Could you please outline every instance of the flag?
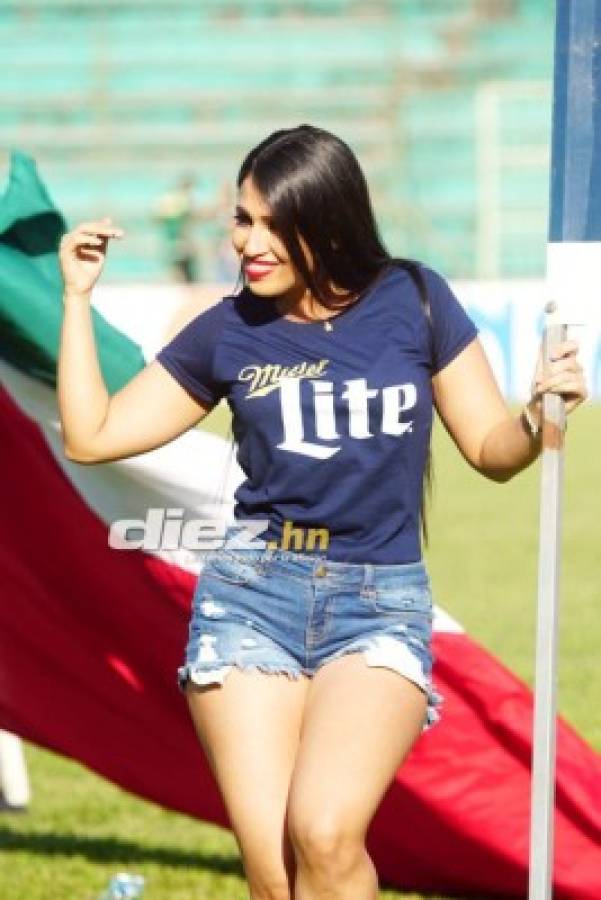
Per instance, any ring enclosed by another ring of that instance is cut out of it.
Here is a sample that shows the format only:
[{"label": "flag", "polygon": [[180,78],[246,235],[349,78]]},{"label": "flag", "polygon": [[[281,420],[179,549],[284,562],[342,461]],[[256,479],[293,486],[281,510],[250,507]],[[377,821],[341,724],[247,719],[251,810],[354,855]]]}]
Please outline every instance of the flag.
[{"label": "flag", "polygon": [[[144,519],[148,508],[176,508],[200,518],[213,514],[216,483],[225,495],[224,516],[230,516],[232,492],[242,476],[224,439],[195,428],[165,446],[131,459],[90,466],[70,462],[63,453],[55,389],[58,328],[61,316],[61,286],[55,256],[64,225],[41,182],[33,159],[13,150],[8,191],[0,201],[0,260],[10,259],[10,267],[0,266],[1,329],[0,462],[4,476],[0,534],[0,727],[78,761],[124,789],[173,810],[228,828],[228,816],[195,734],[184,696],[177,687],[176,670],[182,661],[193,589],[202,573],[198,558],[179,550],[115,550],[108,546],[108,528],[117,518]],[[527,897],[532,710],[532,694],[527,685],[475,640],[437,603],[433,626],[434,686],[444,697],[441,721],[421,736],[393,780],[371,824],[366,841],[382,882],[403,889],[451,894],[523,898]],[[601,759],[563,719],[558,720],[554,890],[555,900],[597,900],[601,895]],[[95,332],[104,377],[114,392],[146,363],[141,343],[122,333],[96,311]]]}]

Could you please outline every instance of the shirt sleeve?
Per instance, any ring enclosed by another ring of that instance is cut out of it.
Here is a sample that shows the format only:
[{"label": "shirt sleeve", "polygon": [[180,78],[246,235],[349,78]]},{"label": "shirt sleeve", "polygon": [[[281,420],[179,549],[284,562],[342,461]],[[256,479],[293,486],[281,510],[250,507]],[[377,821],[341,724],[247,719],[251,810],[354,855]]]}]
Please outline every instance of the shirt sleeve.
[{"label": "shirt sleeve", "polygon": [[227,386],[219,380],[215,372],[215,356],[223,327],[227,301],[224,298],[194,318],[185,326],[154,357],[180,384],[203,402],[213,405],[220,401],[227,391]]},{"label": "shirt sleeve", "polygon": [[428,290],[432,320],[433,353],[432,364],[432,374],[436,374],[452,361],[478,334],[479,330],[452,290],[444,277],[428,267],[422,267]]}]

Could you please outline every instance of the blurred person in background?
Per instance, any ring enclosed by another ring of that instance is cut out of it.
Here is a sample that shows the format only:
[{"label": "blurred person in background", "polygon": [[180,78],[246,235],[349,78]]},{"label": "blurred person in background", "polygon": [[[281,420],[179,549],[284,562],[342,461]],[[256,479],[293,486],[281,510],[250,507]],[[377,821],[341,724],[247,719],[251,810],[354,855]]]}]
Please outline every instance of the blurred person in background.
[{"label": "blurred person in background", "polygon": [[164,249],[166,263],[177,283],[189,285],[202,281],[200,248],[195,233],[195,227],[198,222],[223,218],[224,208],[229,208],[232,192],[226,181],[222,184],[219,196],[214,203],[199,204],[195,196],[196,177],[190,172],[185,172],[179,179],[173,188],[164,193],[156,202],[153,211],[153,219],[159,226]]},{"label": "blurred person in background", "polygon": [[198,222],[206,223],[209,233],[207,237],[212,264],[208,280],[212,281],[212,275],[219,282],[234,282],[238,269],[229,237],[229,217],[234,194],[233,189],[227,181],[222,182],[217,198],[213,203],[198,204],[194,190],[196,182],[195,176],[189,172],[183,174],[173,189],[163,194],[155,204],[153,218],[160,227],[165,261],[174,281],[181,289],[177,306],[166,327],[166,340],[174,335],[194,317],[218,300],[223,292],[207,284],[202,272],[202,253],[194,230]]}]

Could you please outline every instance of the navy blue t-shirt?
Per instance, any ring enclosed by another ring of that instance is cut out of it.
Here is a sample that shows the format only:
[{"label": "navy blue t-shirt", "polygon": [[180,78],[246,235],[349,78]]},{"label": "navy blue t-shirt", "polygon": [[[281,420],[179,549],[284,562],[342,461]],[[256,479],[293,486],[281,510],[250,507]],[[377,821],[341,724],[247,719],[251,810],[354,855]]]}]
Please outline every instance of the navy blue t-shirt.
[{"label": "navy blue t-shirt", "polygon": [[389,266],[360,298],[331,319],[331,331],[319,322],[294,322],[279,313],[272,298],[258,297],[247,287],[197,315],[155,357],[183,386],[205,403],[215,404],[225,396],[231,409],[238,461],[246,477],[235,491],[234,519],[268,519],[270,525],[257,538],[296,552],[317,552],[332,560],[393,565],[422,559],[419,523],[423,476],[433,417],[431,376],[444,367],[478,335],[478,329],[441,275],[419,264],[428,290],[433,326],[431,351],[427,322],[414,278],[401,265]]}]

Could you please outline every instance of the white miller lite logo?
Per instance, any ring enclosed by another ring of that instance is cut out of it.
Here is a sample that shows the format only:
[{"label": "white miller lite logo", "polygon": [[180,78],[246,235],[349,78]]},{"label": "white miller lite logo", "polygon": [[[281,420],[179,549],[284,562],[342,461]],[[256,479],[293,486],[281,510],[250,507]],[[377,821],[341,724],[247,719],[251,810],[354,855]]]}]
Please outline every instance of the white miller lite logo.
[{"label": "white miller lite logo", "polygon": [[[416,386],[411,382],[377,389],[369,389],[365,377],[343,381],[346,386],[340,398],[347,403],[348,435],[354,439],[368,439],[375,436],[369,429],[369,403],[381,395],[380,433],[398,436],[412,430],[413,420],[400,421],[400,415],[415,407],[417,399]],[[327,459],[339,451],[341,446],[330,446],[305,440],[305,431],[301,398],[302,381],[298,378],[285,376],[279,379],[281,409],[284,434],[284,439],[277,447],[288,452],[300,454],[318,459]],[[334,383],[329,380],[307,380],[313,393],[313,409],[316,437],[325,442],[340,439],[335,420]]]}]

